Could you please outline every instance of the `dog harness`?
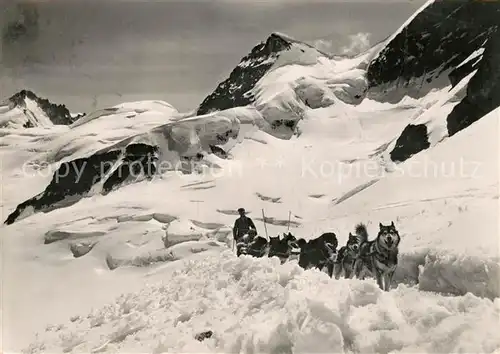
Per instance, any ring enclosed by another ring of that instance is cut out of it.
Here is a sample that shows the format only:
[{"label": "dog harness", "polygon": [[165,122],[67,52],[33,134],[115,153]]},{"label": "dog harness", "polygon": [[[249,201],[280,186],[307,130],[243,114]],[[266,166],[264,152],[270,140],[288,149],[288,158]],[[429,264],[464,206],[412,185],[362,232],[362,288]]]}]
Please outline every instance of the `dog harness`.
[{"label": "dog harness", "polygon": [[392,252],[388,252],[388,256],[385,255],[385,252],[381,252],[381,250],[377,247],[377,243],[376,242],[372,242],[369,247],[369,252],[359,256],[364,257],[362,258],[373,256],[380,261],[386,261],[393,262],[397,261],[397,253],[393,254],[390,253]]}]

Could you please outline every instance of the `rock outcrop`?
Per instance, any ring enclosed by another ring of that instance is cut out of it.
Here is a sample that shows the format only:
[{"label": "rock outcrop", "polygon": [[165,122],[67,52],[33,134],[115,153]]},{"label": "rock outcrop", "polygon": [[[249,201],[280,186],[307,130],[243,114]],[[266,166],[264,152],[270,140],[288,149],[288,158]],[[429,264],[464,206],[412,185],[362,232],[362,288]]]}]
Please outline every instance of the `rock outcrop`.
[{"label": "rock outcrop", "polygon": [[[500,23],[500,3],[493,1],[483,1],[463,0],[449,1],[437,0],[431,3],[413,18],[408,25],[401,29],[371,61],[367,70],[368,89],[367,96],[381,101],[392,102],[397,102],[407,95],[418,98],[424,96],[432,89],[447,87],[451,81],[449,76],[453,76],[456,83],[457,68],[470,56],[476,51],[484,47],[487,40],[493,36]],[[460,76],[464,77],[474,69],[473,65],[461,70]]]},{"label": "rock outcrop", "polygon": [[146,133],[128,138],[85,157],[62,162],[54,174],[51,181],[44,191],[20,204],[16,208],[5,220],[5,224],[10,224],[38,212],[46,212],[71,205],[88,195],[99,194],[105,195],[128,184],[152,179],[157,173],[164,173],[170,171],[176,171],[184,173],[193,173],[199,166],[203,165],[205,156],[212,153],[222,157],[222,146],[239,135],[239,123],[235,120],[217,116],[204,117],[190,118],[170,123],[154,128]]},{"label": "rock outcrop", "polygon": [[[379,101],[397,103],[405,96],[420,98],[428,94],[431,90],[442,89],[448,86],[455,87],[466,77],[473,75],[464,87],[465,95],[447,117],[435,117],[422,124],[418,123],[410,124],[403,130],[390,154],[392,161],[400,162],[431,146],[428,135],[432,133],[438,135],[437,140],[450,136],[467,127],[500,105],[500,30],[500,2],[463,0],[451,1],[436,0],[430,3],[396,34],[372,60],[367,69],[368,88],[365,96]],[[426,123],[436,126],[436,119],[444,119],[445,130],[437,134],[427,127]]]},{"label": "rock outcrop", "polygon": [[[449,137],[455,134],[459,131],[467,127],[493,110],[500,106],[500,30],[497,30],[486,43],[485,50],[481,60],[475,66],[478,68],[476,73],[469,82],[465,98],[458,104],[454,108],[447,118],[447,126]],[[498,20],[500,23],[500,10],[497,14]]]},{"label": "rock outcrop", "polygon": [[157,149],[153,146],[142,144],[129,144],[124,150],[111,148],[94,154],[86,158],[82,158],[67,162],[63,162],[54,174],[50,183],[43,192],[18,205],[15,211],[9,215],[4,224],[11,224],[20,219],[40,211],[46,212],[73,204],[88,194],[95,185],[103,182],[102,193],[108,193],[112,188],[134,177],[135,182],[142,177],[151,178],[156,171],[153,163],[154,153]]},{"label": "rock outcrop", "polygon": [[402,162],[409,158],[415,154],[430,147],[430,143],[428,140],[428,132],[426,124],[417,124],[415,125],[411,124],[406,126],[401,134],[398,138],[394,147],[390,153],[390,157],[392,161],[397,162]]},{"label": "rock outcrop", "polygon": [[254,98],[248,93],[255,85],[268,71],[272,67],[279,57],[280,53],[290,49],[292,44],[289,40],[278,34],[272,33],[265,42],[260,43],[252,49],[250,53],[241,59],[240,63],[233,69],[228,78],[217,86],[213,93],[206,97],[197,109],[197,114],[201,115],[217,111],[236,107],[245,106],[253,102]]}]

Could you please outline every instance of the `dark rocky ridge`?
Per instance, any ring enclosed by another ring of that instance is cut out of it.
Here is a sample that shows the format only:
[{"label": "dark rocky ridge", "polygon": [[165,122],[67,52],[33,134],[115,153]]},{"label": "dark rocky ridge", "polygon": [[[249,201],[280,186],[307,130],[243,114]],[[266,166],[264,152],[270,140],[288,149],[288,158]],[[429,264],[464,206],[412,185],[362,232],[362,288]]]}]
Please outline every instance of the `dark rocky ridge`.
[{"label": "dark rocky ridge", "polygon": [[180,160],[176,165],[170,164],[158,166],[159,152],[159,145],[134,142],[135,136],[123,140],[112,146],[103,149],[87,157],[76,159],[62,163],[54,174],[51,181],[44,191],[20,204],[16,208],[7,218],[4,223],[9,225],[23,218],[25,213],[47,212],[72,205],[88,195],[97,183],[102,183],[101,195],[105,195],[126,185],[152,179],[158,173],[162,173],[168,170],[177,170],[184,173],[192,173],[197,164],[204,158],[206,153],[211,153],[223,158],[227,158],[227,152],[218,145],[223,145],[238,136],[238,132],[228,126],[224,126],[225,132],[211,130],[211,135],[202,132],[203,136],[203,143],[200,151],[190,151],[190,143],[183,140],[181,136],[175,139],[173,129],[179,124],[187,124],[186,128],[196,129],[209,124],[203,120],[196,122],[194,120],[187,123],[175,122],[156,127],[144,134],[154,136],[161,141],[165,141],[170,151],[178,153]]},{"label": "dark rocky ridge", "polygon": [[476,74],[472,77],[468,84],[466,97],[458,104],[454,108],[447,118],[447,128],[449,136],[452,136],[461,130],[469,126],[496,108],[500,106],[500,30],[499,28],[488,41],[481,61],[479,62]]},{"label": "dark rocky ridge", "polygon": [[240,63],[233,69],[228,78],[217,86],[213,93],[206,97],[197,109],[197,115],[203,115],[214,111],[223,110],[235,107],[245,106],[253,102],[255,99],[246,93],[254,87],[257,82],[261,79],[274,64],[279,57],[280,53],[290,49],[292,44],[288,39],[284,38],[278,34],[273,33],[268,37],[266,41],[260,43],[252,49],[250,53],[241,59]]},{"label": "dark rocky ridge", "polygon": [[[367,70],[368,90],[368,97],[396,103],[406,95],[413,97],[421,97],[429,92],[432,88],[444,87],[457,80],[448,78],[448,74],[455,75],[452,71],[474,52],[483,46],[486,40],[492,36],[500,22],[500,2],[496,1],[453,0],[436,0],[421,12],[398,34],[392,39],[370,63]],[[469,67],[469,72],[461,72],[462,78],[474,69]]]},{"label": "dark rocky ridge", "polygon": [[[21,108],[26,110],[26,106],[25,99],[27,98],[32,100],[36,102],[37,104],[55,125],[69,125],[86,114],[81,114],[74,117],[71,114],[64,104],[53,104],[48,100],[37,96],[36,94],[29,90],[22,90],[15,94],[8,99],[8,102],[13,105]],[[28,121],[25,127],[28,128],[32,126]]]},{"label": "dark rocky ridge", "polygon": [[48,212],[57,208],[74,204],[89,193],[93,186],[101,181],[116,163],[120,164],[111,175],[104,182],[102,194],[107,193],[114,188],[128,181],[132,174],[135,180],[142,178],[151,178],[156,171],[154,164],[154,159],[157,147],[144,144],[129,144],[125,149],[107,148],[85,158],[81,158],[62,163],[54,174],[50,183],[43,192],[18,205],[15,211],[11,213],[5,221],[5,224],[11,224],[18,220],[24,211],[29,208],[33,208],[33,212]]},{"label": "dark rocky ridge", "polygon": [[[436,0],[415,17],[370,63],[367,72],[368,85],[367,98],[396,103],[406,95],[418,98],[426,94],[433,88],[442,88],[450,85],[455,86],[466,76],[477,70],[466,87],[466,95],[445,119],[449,137],[473,123],[500,105],[500,1],[490,1],[454,0],[456,1]],[[428,130],[425,124],[409,124],[399,136],[393,149],[390,153],[391,161],[402,162],[417,153],[430,147],[428,139]],[[480,49],[484,49],[483,54],[461,65],[468,58]]]}]

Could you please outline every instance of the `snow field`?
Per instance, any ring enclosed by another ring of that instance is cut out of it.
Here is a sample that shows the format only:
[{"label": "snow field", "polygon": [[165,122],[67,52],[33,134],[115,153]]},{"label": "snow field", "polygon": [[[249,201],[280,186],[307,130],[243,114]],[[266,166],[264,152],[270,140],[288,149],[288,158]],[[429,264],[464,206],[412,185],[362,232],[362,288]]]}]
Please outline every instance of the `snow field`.
[{"label": "snow field", "polygon": [[[380,47],[350,59],[328,58],[310,47],[294,42],[294,49],[279,58],[272,70],[259,81],[252,92],[256,97],[255,107],[241,107],[193,118],[160,101],[129,102],[89,114],[69,127],[18,129],[1,129],[2,214],[8,215],[17,204],[43,190],[52,175],[26,174],[20,167],[49,162],[44,171],[54,169],[60,162],[88,155],[108,146],[123,147],[132,141],[159,145],[161,161],[177,161],[181,151],[171,151],[164,124],[177,122],[170,136],[187,155],[206,149],[216,134],[232,131],[231,139],[223,148],[230,153],[227,160],[210,154],[196,174],[185,175],[169,172],[152,180],[125,186],[104,196],[93,194],[71,206],[33,215],[10,226],[2,225],[3,320],[2,339],[7,350],[32,352],[217,353],[401,353],[500,352],[499,320],[500,264],[498,237],[498,109],[448,140],[443,122],[470,76],[454,89],[435,90],[419,100],[406,98],[397,104],[379,103],[366,98],[357,106],[350,105],[365,86],[364,67]],[[265,235],[261,209],[265,209],[268,235],[276,236],[287,230],[288,210],[292,212],[290,231],[298,237],[313,238],[328,230],[337,233],[340,248],[357,222],[367,222],[371,239],[375,237],[379,223],[388,224],[393,220],[402,236],[398,268],[393,291],[383,293],[373,280],[333,280],[318,270],[303,271],[293,260],[281,266],[277,259],[236,258],[231,249],[231,227],[235,219],[234,211],[242,205],[249,211],[261,235]],[[411,122],[427,124],[432,147],[398,166],[386,158],[404,127]],[[283,141],[270,134],[269,123],[282,118],[298,120],[298,137],[285,130]],[[215,336],[202,342],[195,341],[195,334],[211,329]]]},{"label": "snow field", "polygon": [[[91,352],[164,353],[168,352],[189,353],[307,353],[382,352],[386,353],[491,352],[500,347],[500,338],[496,331],[500,314],[500,302],[477,298],[471,294],[461,297],[446,297],[403,285],[388,293],[382,292],[373,281],[331,280],[326,274],[316,271],[303,271],[294,261],[281,265],[276,258],[255,259],[245,256],[237,258],[229,250],[221,253],[205,254],[203,258],[181,261],[168,279],[147,287],[136,293],[124,294],[114,302],[86,314],[75,315],[64,325],[49,326],[29,348],[28,353],[47,352]],[[214,333],[212,338],[199,342],[194,339],[195,334],[211,329]]]},{"label": "snow field", "polygon": [[[341,246],[356,222],[369,220],[369,233],[374,237],[378,221],[386,224],[394,220],[402,235],[400,265],[396,279],[399,285],[389,293],[381,292],[373,280],[330,280],[326,274],[314,270],[304,271],[293,261],[280,266],[277,259],[236,258],[232,252],[221,247],[192,255],[193,241],[179,244],[190,257],[152,268],[148,277],[140,276],[145,271],[127,267],[116,269],[138,276],[137,281],[151,280],[147,287],[119,298],[105,307],[98,306],[88,317],[82,315],[54,326],[30,345],[31,349],[58,352],[72,349],[77,352],[96,350],[104,352],[236,352],[403,352],[492,352],[499,348],[499,338],[495,329],[499,321],[498,278],[498,241],[494,232],[497,219],[497,194],[494,155],[485,153],[495,146],[498,110],[455,137],[418,156],[414,160],[453,161],[452,152],[480,133],[483,138],[480,145],[463,153],[462,158],[482,158],[482,178],[435,178],[389,175],[368,188],[329,209],[325,220],[308,216],[299,229],[291,229],[299,237],[313,237],[323,231],[335,230]],[[167,229],[176,236],[185,235],[187,239],[199,232],[198,225],[233,220],[233,216],[222,217],[206,202],[198,204],[198,211],[193,206],[176,209],[185,217],[198,214],[197,225],[184,219],[172,222]],[[109,195],[101,210],[110,212],[132,189],[145,190],[143,186],[135,185]],[[132,225],[137,222],[125,219],[122,232],[140,243]],[[194,339],[194,334],[211,329],[215,336],[201,343]],[[121,213],[130,215],[139,202],[126,201]],[[146,210],[136,209],[136,220],[149,223]],[[191,191],[188,195],[204,198],[203,193],[212,193],[215,188]],[[144,207],[151,203],[156,192],[142,194]],[[283,227],[268,225],[269,234],[284,232]],[[95,214],[99,210],[82,206],[82,210],[91,210]],[[87,262],[99,253],[88,253]],[[394,187],[402,193],[386,193]],[[160,248],[160,235],[153,239]],[[175,179],[170,179],[168,186],[175,186]],[[255,220],[259,209],[250,214]],[[165,183],[159,180],[154,183],[165,187]],[[479,298],[471,293],[495,299]],[[256,221],[257,227],[262,230],[262,223]],[[408,162],[402,165],[403,170],[409,167]],[[120,249],[117,244],[108,249]],[[153,279],[163,283],[154,285]],[[52,213],[68,213],[61,210]]]}]

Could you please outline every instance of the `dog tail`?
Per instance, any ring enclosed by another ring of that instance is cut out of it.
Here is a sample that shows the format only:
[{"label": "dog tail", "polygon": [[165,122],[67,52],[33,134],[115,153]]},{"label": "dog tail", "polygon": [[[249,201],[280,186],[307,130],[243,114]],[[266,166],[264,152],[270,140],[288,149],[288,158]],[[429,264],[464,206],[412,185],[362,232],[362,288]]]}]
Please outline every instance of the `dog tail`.
[{"label": "dog tail", "polygon": [[360,244],[368,241],[368,234],[367,230],[366,225],[362,223],[358,223],[355,227],[355,233],[357,237]]}]

